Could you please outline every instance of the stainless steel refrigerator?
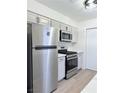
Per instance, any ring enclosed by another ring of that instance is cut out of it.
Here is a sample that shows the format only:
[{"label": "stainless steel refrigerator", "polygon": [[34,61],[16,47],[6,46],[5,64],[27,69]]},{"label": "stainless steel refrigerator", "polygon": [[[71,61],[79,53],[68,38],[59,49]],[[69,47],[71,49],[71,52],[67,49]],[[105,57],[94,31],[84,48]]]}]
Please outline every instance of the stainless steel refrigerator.
[{"label": "stainless steel refrigerator", "polygon": [[29,93],[33,92],[34,93],[50,93],[56,89],[57,88],[58,70],[57,53],[58,53],[57,48],[57,32],[59,32],[55,28],[44,25],[32,23],[28,23],[28,42],[30,42],[28,46],[28,64],[27,64],[29,74],[28,72],[27,76],[28,82],[28,90],[30,91]]}]

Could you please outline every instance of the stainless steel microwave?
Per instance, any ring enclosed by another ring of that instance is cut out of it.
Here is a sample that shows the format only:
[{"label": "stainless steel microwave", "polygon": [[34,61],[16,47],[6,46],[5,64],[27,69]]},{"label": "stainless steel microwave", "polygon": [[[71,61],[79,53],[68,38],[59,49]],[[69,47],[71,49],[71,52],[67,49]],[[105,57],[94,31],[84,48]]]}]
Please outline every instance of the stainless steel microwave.
[{"label": "stainless steel microwave", "polygon": [[68,31],[66,31],[60,30],[60,41],[63,42],[71,42],[72,40],[72,33]]}]

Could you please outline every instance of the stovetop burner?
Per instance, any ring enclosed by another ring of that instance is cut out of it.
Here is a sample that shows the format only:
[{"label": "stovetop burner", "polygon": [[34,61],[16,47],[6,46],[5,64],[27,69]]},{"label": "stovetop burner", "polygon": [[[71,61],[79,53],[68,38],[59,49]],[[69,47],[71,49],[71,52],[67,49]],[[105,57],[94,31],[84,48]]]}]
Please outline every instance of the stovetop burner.
[{"label": "stovetop burner", "polygon": [[68,49],[64,49],[62,50],[58,50],[58,53],[70,55],[71,54],[77,54],[77,52],[69,51],[66,50]]}]

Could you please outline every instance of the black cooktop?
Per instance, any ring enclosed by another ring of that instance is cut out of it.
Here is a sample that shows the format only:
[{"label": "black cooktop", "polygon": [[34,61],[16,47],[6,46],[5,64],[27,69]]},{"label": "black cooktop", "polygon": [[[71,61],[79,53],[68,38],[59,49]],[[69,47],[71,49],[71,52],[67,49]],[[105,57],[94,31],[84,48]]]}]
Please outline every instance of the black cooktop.
[{"label": "black cooktop", "polygon": [[71,51],[67,51],[67,49],[61,49],[63,50],[58,50],[58,53],[70,55],[71,54],[77,54],[77,52]]}]

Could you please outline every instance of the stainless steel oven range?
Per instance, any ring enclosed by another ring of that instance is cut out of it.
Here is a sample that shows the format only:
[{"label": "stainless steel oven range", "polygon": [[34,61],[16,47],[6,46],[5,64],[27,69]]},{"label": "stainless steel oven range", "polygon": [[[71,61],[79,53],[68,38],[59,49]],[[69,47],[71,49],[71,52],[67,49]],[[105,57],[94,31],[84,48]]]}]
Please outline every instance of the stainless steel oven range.
[{"label": "stainless steel oven range", "polygon": [[78,70],[77,69],[78,65],[78,61],[77,52],[70,51],[66,51],[68,50],[66,49],[62,50],[58,50],[59,53],[66,54],[66,58],[65,63],[66,61],[66,65],[65,68],[66,66],[65,71],[65,79],[67,79],[71,77],[76,74]]}]

